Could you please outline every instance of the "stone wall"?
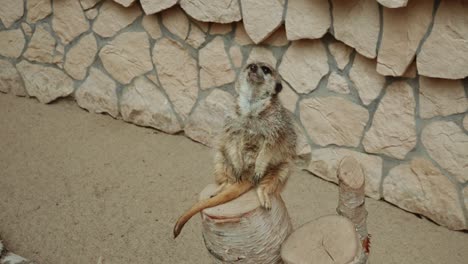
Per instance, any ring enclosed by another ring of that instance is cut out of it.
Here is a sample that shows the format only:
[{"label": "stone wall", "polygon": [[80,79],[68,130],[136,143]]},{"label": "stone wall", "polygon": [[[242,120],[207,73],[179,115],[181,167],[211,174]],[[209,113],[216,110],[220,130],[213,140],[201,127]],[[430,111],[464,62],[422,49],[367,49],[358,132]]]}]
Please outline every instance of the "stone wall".
[{"label": "stone wall", "polygon": [[152,127],[168,133],[184,132],[186,136],[209,146],[221,125],[226,111],[232,111],[236,94],[233,84],[241,67],[252,60],[266,61],[276,66],[284,80],[284,91],[280,94],[284,105],[296,115],[301,136],[298,152],[311,160],[306,170],[326,180],[336,182],[336,164],[345,155],[352,155],[362,162],[367,176],[366,194],[372,198],[385,200],[409,211],[423,215],[442,225],[455,230],[468,229],[468,80],[468,0],[378,0],[285,0],[279,1],[257,0],[139,0],[3,0],[0,9],[0,91],[21,96],[36,97],[41,103],[49,103],[61,97],[73,97],[79,106],[92,112],[102,113],[142,126]]}]

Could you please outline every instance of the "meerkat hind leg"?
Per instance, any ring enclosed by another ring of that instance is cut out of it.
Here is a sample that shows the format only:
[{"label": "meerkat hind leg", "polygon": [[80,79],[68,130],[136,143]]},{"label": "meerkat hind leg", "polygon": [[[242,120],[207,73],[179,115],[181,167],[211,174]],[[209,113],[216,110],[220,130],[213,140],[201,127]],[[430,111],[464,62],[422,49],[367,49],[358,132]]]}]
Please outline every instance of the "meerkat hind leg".
[{"label": "meerkat hind leg", "polygon": [[210,198],[215,196],[217,195],[225,189],[229,184],[226,180],[225,182],[221,183],[216,189],[212,195],[210,195]]},{"label": "meerkat hind leg", "polygon": [[270,198],[268,193],[266,192],[264,187],[258,186],[256,192],[257,192],[257,196],[262,207],[263,207],[268,210],[271,209],[271,203]]}]

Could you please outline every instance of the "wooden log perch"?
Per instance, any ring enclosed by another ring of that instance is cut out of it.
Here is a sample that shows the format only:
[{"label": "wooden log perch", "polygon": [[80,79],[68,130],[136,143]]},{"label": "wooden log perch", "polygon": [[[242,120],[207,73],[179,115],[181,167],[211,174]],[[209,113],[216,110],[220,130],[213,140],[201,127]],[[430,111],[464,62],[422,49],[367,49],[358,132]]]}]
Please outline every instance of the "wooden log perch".
[{"label": "wooden log perch", "polygon": [[367,253],[365,248],[368,237],[366,223],[367,212],[364,205],[365,197],[364,193],[365,179],[361,166],[353,157],[345,157],[340,163],[337,173],[339,180],[339,198],[337,211],[339,215],[332,215],[319,218],[304,225],[293,232],[283,245],[281,252],[283,260],[287,264],[326,264],[330,263],[339,264],[364,264],[367,260]]},{"label": "wooden log perch", "polygon": [[[284,203],[280,196],[276,197],[271,197],[272,206],[271,210],[266,210],[261,207],[255,191],[252,190],[234,200],[225,204],[203,210],[201,214],[202,216],[202,231],[205,244],[215,263],[237,263],[241,264],[248,263],[256,264],[260,263],[271,264],[282,263],[280,253],[281,245],[292,230],[292,227],[288,213]],[[212,184],[207,186],[200,194],[200,199],[205,199],[212,195],[216,189],[216,185]]]}]

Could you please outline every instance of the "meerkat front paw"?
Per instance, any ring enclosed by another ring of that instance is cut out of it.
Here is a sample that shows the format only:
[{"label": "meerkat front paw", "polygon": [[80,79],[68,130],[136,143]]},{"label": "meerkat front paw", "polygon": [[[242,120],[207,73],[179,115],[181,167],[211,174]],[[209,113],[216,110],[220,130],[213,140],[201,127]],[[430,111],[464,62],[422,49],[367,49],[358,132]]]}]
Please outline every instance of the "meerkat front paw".
[{"label": "meerkat front paw", "polygon": [[258,187],[256,191],[257,191],[257,195],[260,203],[262,207],[268,210],[272,209],[271,208],[271,202],[269,194],[266,192],[265,188],[261,187]]}]

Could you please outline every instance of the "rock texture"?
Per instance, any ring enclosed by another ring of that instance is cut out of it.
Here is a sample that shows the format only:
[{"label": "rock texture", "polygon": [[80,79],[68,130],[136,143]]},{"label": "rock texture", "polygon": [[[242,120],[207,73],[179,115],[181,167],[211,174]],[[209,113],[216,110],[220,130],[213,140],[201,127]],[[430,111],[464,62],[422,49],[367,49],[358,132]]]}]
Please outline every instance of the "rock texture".
[{"label": "rock texture", "polygon": [[158,16],[156,15],[147,15],[143,17],[142,22],[142,26],[151,37],[153,39],[157,39],[163,36],[162,35],[162,34],[160,26],[158,20]]},{"label": "rock texture", "polygon": [[312,151],[311,160],[307,169],[310,172],[326,180],[338,183],[337,170],[340,162],[345,156],[350,156],[358,160],[362,167],[365,177],[365,193],[369,196],[376,199],[380,199],[381,195],[379,190],[382,177],[382,166],[383,162],[382,158],[378,156],[370,155],[355,151],[342,148],[336,148],[332,147],[328,148],[315,149]]},{"label": "rock texture", "polygon": [[75,79],[80,80],[84,79],[88,68],[93,62],[95,58],[97,51],[97,43],[93,33],[89,33],[81,38],[75,45],[71,47],[66,56],[64,67],[67,73]]},{"label": "rock texture", "polygon": [[90,9],[86,11],[85,12],[85,16],[90,20],[94,20],[97,16],[99,13],[98,9],[97,8],[93,8],[91,9]]},{"label": "rock texture", "polygon": [[329,11],[330,8],[328,0],[316,0],[312,1],[308,0],[289,0],[288,2],[286,19],[285,23],[286,27],[287,38],[290,40],[294,40],[306,38],[311,39],[321,38],[327,31],[330,26],[331,22]]},{"label": "rock texture", "polygon": [[352,67],[349,74],[351,81],[354,83],[355,87],[358,91],[360,97],[363,104],[368,105],[375,99],[377,98],[381,91],[385,83],[385,77],[376,72],[376,65],[375,60],[368,59],[358,54],[356,54]]},{"label": "rock texture", "polygon": [[119,113],[116,86],[115,82],[108,76],[98,69],[93,67],[90,71],[89,75],[77,90],[75,93],[75,98],[79,106],[91,112],[100,113],[107,113],[114,117],[117,117]]},{"label": "rock texture", "polygon": [[128,122],[147,127],[152,127],[171,134],[179,132],[181,127],[170,105],[169,101],[156,85],[155,85],[142,76],[140,76],[131,84],[126,87],[123,91],[120,103],[120,108],[123,119]]},{"label": "rock texture", "polygon": [[226,116],[234,114],[235,101],[232,95],[221,90],[216,89],[201,102],[190,116],[187,122],[184,130],[187,135],[194,140],[209,146],[215,146],[217,135],[221,132],[224,122]]},{"label": "rock texture", "polygon": [[27,0],[26,2],[26,6],[27,12],[26,21],[29,23],[35,23],[45,18],[51,14],[52,12],[51,0]]},{"label": "rock texture", "polygon": [[245,30],[245,28],[242,22],[240,22],[236,24],[235,37],[235,42],[240,45],[247,45],[254,44],[254,43],[247,34],[247,33]]},{"label": "rock texture", "polygon": [[[196,101],[198,94],[198,76],[196,60],[190,55],[189,51],[181,46],[177,42],[164,38],[156,42],[153,51],[153,59],[161,85],[166,92],[173,105],[175,110],[184,121],[186,119]],[[176,60],[173,58],[179,58]]]},{"label": "rock texture", "polygon": [[376,58],[376,46],[380,28],[378,4],[375,0],[332,0],[333,10],[333,20],[334,34],[335,38],[342,41],[348,45],[355,48],[362,56],[370,58]]},{"label": "rock texture", "polygon": [[287,45],[289,42],[286,35],[286,31],[284,26],[280,26],[279,28],[266,39],[263,42],[263,44],[268,45],[279,47]]},{"label": "rock texture", "polygon": [[300,40],[292,43],[283,56],[281,64],[279,67],[279,71],[282,77],[291,85],[293,89],[299,93],[308,93],[316,89],[317,85],[324,75],[328,74],[329,68],[327,61],[327,56],[325,48],[321,41],[315,40]]},{"label": "rock texture", "polygon": [[234,66],[234,67],[239,68],[242,64],[243,59],[243,55],[241,49],[237,46],[232,45],[229,51],[230,58]]},{"label": "rock texture", "polygon": [[179,6],[177,6],[162,12],[162,22],[165,27],[173,34],[184,40],[187,38],[189,31],[189,21],[187,17],[183,11]]},{"label": "rock texture", "polygon": [[438,223],[455,230],[460,230],[466,228],[466,224],[462,208],[455,185],[445,176],[428,160],[421,158],[414,158],[411,162],[400,165],[392,169],[384,180],[383,189],[384,199],[406,210],[426,216]]},{"label": "rock texture", "polygon": [[391,8],[398,8],[406,6],[408,2],[408,0],[377,0],[380,4],[386,7]]},{"label": "rock texture", "polygon": [[377,61],[377,70],[381,75],[399,76],[403,75],[410,64],[413,60],[417,49],[432,20],[433,1],[419,0],[411,0],[407,7],[395,9],[383,8],[383,33]]},{"label": "rock texture", "polygon": [[140,3],[145,13],[149,15],[150,14],[154,14],[165,9],[167,9],[171,7],[176,4],[178,0],[160,0],[156,1],[152,0],[140,0]]},{"label": "rock texture", "polygon": [[115,79],[121,83],[126,84],[130,83],[133,78],[143,74],[153,69],[153,65],[151,61],[149,46],[149,41],[146,32],[126,32],[119,35],[112,41],[103,47],[99,53],[99,55],[105,68]]},{"label": "rock texture", "polygon": [[350,55],[352,54],[353,50],[352,48],[346,45],[341,42],[334,42],[329,45],[330,54],[331,53],[332,54],[336,62],[339,69],[343,70],[347,64],[348,64],[350,59]]},{"label": "rock texture", "polygon": [[199,52],[200,80],[200,85],[201,89],[206,89],[212,87],[217,87],[229,83],[233,82],[235,79],[235,73],[231,66],[228,56],[225,50],[225,45],[222,37],[218,37],[215,38],[203,48]]},{"label": "rock texture", "polygon": [[283,82],[283,88],[279,95],[280,100],[283,106],[294,114],[294,110],[295,112],[297,102],[299,98],[299,97],[287,83]]},{"label": "rock texture", "polygon": [[21,54],[24,48],[26,42],[24,36],[24,35],[21,29],[12,29],[14,30],[0,31],[0,55],[3,56],[11,58],[18,58]]},{"label": "rock texture", "polygon": [[54,15],[52,21],[52,26],[54,30],[60,39],[63,44],[67,44],[81,34],[89,29],[89,23],[85,16],[78,0],[71,0],[67,1],[59,0],[53,0],[53,11]]},{"label": "rock texture", "polygon": [[278,0],[274,1],[264,0],[251,1],[247,0],[240,0],[242,8],[243,21],[245,29],[249,36],[255,43],[259,43],[264,40],[269,36],[281,25],[284,8],[285,0]]},{"label": "rock texture", "polygon": [[190,45],[195,48],[198,48],[205,42],[206,38],[205,32],[204,32],[198,27],[193,23],[191,26],[190,32],[187,38],[186,42]]},{"label": "rock texture", "polygon": [[14,65],[6,60],[0,59],[0,92],[9,93],[19,96],[25,96],[26,94],[23,82],[19,74]]},{"label": "rock texture", "polygon": [[211,29],[210,27],[209,33],[212,35],[224,35],[232,31],[232,24],[226,24],[215,23],[211,24]]},{"label": "rock texture", "polygon": [[271,50],[264,47],[258,46],[256,46],[252,48],[252,49],[247,60],[247,64],[252,63],[250,62],[261,61],[269,64],[274,68],[276,68],[277,61],[272,51]]},{"label": "rock texture", "polygon": [[23,55],[27,60],[45,63],[57,63],[63,61],[63,54],[57,51],[56,50],[56,40],[46,28],[45,24],[41,24],[43,25],[36,26],[36,30],[35,30],[27,49]]},{"label": "rock texture", "polygon": [[417,57],[417,64],[418,72],[422,75],[432,77],[452,79],[460,79],[468,76],[468,27],[466,26],[468,23],[468,6],[465,0],[456,0],[454,1],[443,1],[441,2],[434,19],[434,25],[431,33],[423,45],[420,52]]},{"label": "rock texture", "polygon": [[398,81],[387,87],[386,93],[379,104],[373,118],[372,125],[365,135],[363,142],[363,146],[367,152],[382,154],[398,159],[404,159],[407,153],[413,149],[416,145],[416,127],[414,114],[415,112],[415,100],[412,89],[405,81]]},{"label": "rock texture", "polygon": [[192,17],[197,20],[206,22],[227,23],[238,21],[242,19],[240,8],[238,1],[226,0],[219,0],[215,1],[209,0],[180,0],[180,5],[188,15]]},{"label": "rock texture", "polygon": [[134,0],[112,0],[117,3],[118,3],[123,6],[126,7],[128,7],[136,1]]},{"label": "rock texture", "polygon": [[65,97],[69,95],[73,92],[73,80],[64,73],[56,68],[34,64],[28,62],[24,60],[16,65],[18,71],[21,75],[23,79],[27,92],[31,96],[35,97],[42,103],[49,103],[60,97]]},{"label": "rock texture", "polygon": [[468,181],[468,175],[467,171],[468,165],[468,135],[463,132],[462,129],[453,122],[447,121],[435,121],[424,128],[422,132],[422,142],[430,156],[433,159],[443,168],[454,175],[458,180],[459,182],[464,183]]},{"label": "rock texture", "polygon": [[463,113],[468,110],[468,98],[467,98],[464,90],[463,83],[459,80],[452,80],[429,78],[421,76],[419,79],[419,94],[420,116],[423,118],[431,118],[437,116],[447,116],[452,114]]},{"label": "rock texture", "polygon": [[122,6],[112,1],[105,1],[99,10],[99,14],[94,22],[93,27],[93,31],[99,35],[103,37],[110,37],[115,36],[117,32],[121,30],[134,22],[142,13],[138,5],[134,5],[128,8]]},{"label": "rock texture", "polygon": [[102,1],[103,0],[80,0],[81,5],[84,10],[87,10],[92,8],[98,4],[98,3]]},{"label": "rock texture", "polygon": [[468,114],[465,114],[465,116],[462,122],[463,122],[463,127],[466,128],[464,129],[468,131]]},{"label": "rock texture", "polygon": [[13,24],[15,22],[23,16],[24,10],[24,3],[23,1],[15,0],[2,0],[0,7],[0,19],[4,26],[7,28],[11,27]]},{"label": "rock texture", "polygon": [[338,93],[345,94],[349,94],[350,91],[346,80],[345,77],[342,76],[335,72],[332,72],[329,77],[327,86],[328,90]]},{"label": "rock texture", "polygon": [[349,101],[339,97],[314,97],[305,99],[300,102],[300,118],[311,139],[317,144],[321,146],[326,146],[331,144],[335,144],[341,146],[345,146],[358,147],[365,126],[369,118],[368,111],[363,107],[355,104]]},{"label": "rock texture", "polygon": [[32,36],[32,29],[30,25],[25,22],[22,22],[21,25],[21,27],[24,33],[28,38]]}]

